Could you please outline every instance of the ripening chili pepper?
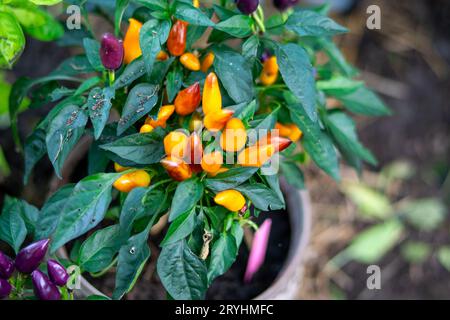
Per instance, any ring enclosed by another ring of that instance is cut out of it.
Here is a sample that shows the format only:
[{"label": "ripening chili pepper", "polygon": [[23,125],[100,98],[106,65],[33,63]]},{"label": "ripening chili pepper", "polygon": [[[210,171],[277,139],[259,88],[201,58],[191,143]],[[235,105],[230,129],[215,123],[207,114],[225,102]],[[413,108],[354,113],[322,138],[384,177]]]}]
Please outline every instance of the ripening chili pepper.
[{"label": "ripening chili pepper", "polygon": [[201,71],[204,73],[206,73],[210,68],[213,64],[214,62],[215,56],[213,52],[210,52],[206,54],[206,55],[203,59],[202,63],[201,64]]},{"label": "ripening chili pepper", "polygon": [[275,154],[276,150],[275,146],[271,144],[265,144],[263,145],[255,145],[247,148],[240,152],[238,156],[238,164],[243,166],[256,167],[261,167]]},{"label": "ripening chili pepper", "polygon": [[14,264],[13,260],[6,255],[2,252],[0,250],[0,278],[7,279],[9,279],[13,273],[14,271]]},{"label": "ripening chili pepper", "polygon": [[218,193],[216,195],[214,198],[215,203],[216,203],[226,208],[231,211],[238,211],[242,209],[246,204],[246,201],[244,197],[240,192],[236,190],[231,189],[229,190],[225,190]]},{"label": "ripening chili pepper", "polygon": [[181,20],[177,20],[173,25],[170,31],[169,36],[167,42],[167,47],[171,55],[176,56],[181,56],[185,51],[186,45],[187,29],[188,23]]},{"label": "ripening chili pepper", "polygon": [[144,170],[138,170],[130,173],[124,174],[114,182],[113,186],[121,192],[128,193],[133,189],[137,187],[146,187],[150,185],[151,179],[150,175]]},{"label": "ripening chili pepper", "polygon": [[130,167],[126,167],[119,165],[121,164],[115,163],[114,164],[114,168],[116,172],[121,172],[131,169]]},{"label": "ripening chili pepper", "polygon": [[232,117],[234,113],[234,111],[229,109],[223,109],[217,112],[211,112],[206,115],[203,122],[205,127],[209,130],[212,131],[220,131]]},{"label": "ripening chili pepper", "polygon": [[148,133],[154,130],[153,126],[152,126],[148,124],[144,124],[140,129],[140,131],[138,132],[143,133]]},{"label": "ripening chili pepper", "polygon": [[217,173],[221,168],[223,163],[223,156],[222,152],[218,151],[214,151],[212,152],[204,155],[201,161],[201,166],[204,171],[211,174]]},{"label": "ripening chili pepper", "polygon": [[200,6],[200,1],[198,0],[193,0],[193,6],[197,8],[201,7]]},{"label": "ripening chili pepper", "polygon": [[168,54],[164,51],[161,50],[157,55],[156,60],[159,61],[164,61],[168,59],[169,58]]},{"label": "ripening chili pepper", "polygon": [[23,273],[30,273],[34,271],[39,265],[45,256],[47,251],[50,240],[48,239],[44,239],[39,241],[35,242],[20,250],[16,257],[15,262],[15,266],[17,270]]},{"label": "ripening chili pepper", "polygon": [[248,15],[253,13],[257,8],[259,5],[259,0],[235,0],[237,6],[239,10],[243,13]]},{"label": "ripening chili pepper", "polygon": [[200,165],[202,160],[203,151],[203,147],[202,142],[198,134],[199,133],[193,132],[190,136],[187,143],[187,153],[185,157],[185,159],[188,164],[195,165]]},{"label": "ripening chili pepper", "polygon": [[270,144],[274,146],[276,152],[280,152],[284,150],[291,145],[292,141],[290,139],[281,137],[279,136],[270,136],[270,135],[265,139],[260,139],[260,141],[258,141],[258,145]]},{"label": "ripening chili pepper", "polygon": [[221,173],[227,172],[230,169],[226,168],[223,167],[221,168],[217,171],[213,173],[212,172],[207,174],[210,175],[208,176],[215,177],[217,175]]},{"label": "ripening chili pepper", "polygon": [[32,274],[32,281],[35,295],[41,300],[60,300],[61,295],[56,285],[52,283],[46,275],[39,270],[35,270]]},{"label": "ripening chili pepper", "polygon": [[245,146],[247,139],[247,134],[246,129],[243,123],[239,118],[233,118],[228,121],[220,138],[220,144],[222,149],[228,152],[236,152],[240,150]]},{"label": "ripening chili pepper", "polygon": [[222,108],[222,98],[220,90],[219,83],[218,79],[215,73],[212,72],[206,77],[203,89],[202,104],[202,108],[205,115],[207,115],[212,112],[219,112]]},{"label": "ripening chili pepper", "polygon": [[197,82],[185,89],[179,92],[174,102],[175,108],[176,113],[181,116],[185,116],[190,114],[194,112],[200,103],[201,97],[200,90],[200,86],[199,82]]},{"label": "ripening chili pepper", "polygon": [[142,26],[142,23],[135,19],[131,18],[129,20],[129,26],[125,36],[123,44],[124,48],[124,62],[127,64],[131,63],[135,59],[141,56],[142,54],[139,41],[139,36],[140,30]]},{"label": "ripening chili pepper", "polygon": [[66,270],[61,264],[54,260],[50,259],[47,263],[47,269],[49,277],[54,284],[61,287],[66,285],[67,282],[69,278],[69,275]]},{"label": "ripening chili pepper", "polygon": [[124,49],[122,40],[117,39],[115,36],[110,33],[105,33],[102,38],[100,50],[100,56],[103,66],[107,69],[111,70],[115,70],[119,69],[122,64],[124,56]]},{"label": "ripening chili pepper", "polygon": [[277,63],[277,59],[276,56],[273,56],[269,58],[263,63],[263,69],[260,76],[260,80],[263,85],[270,85],[276,82],[278,75],[279,68]]},{"label": "ripening chili pepper", "polygon": [[8,297],[12,290],[12,286],[11,285],[6,279],[0,278],[0,299],[4,299],[4,298]]},{"label": "ripening chili pepper", "polygon": [[160,108],[158,112],[157,119],[155,120],[150,117],[146,118],[145,124],[150,124],[153,128],[160,127],[166,128],[166,122],[175,111],[175,106],[173,105],[165,105]]},{"label": "ripening chili pepper", "polygon": [[202,119],[199,113],[195,112],[192,116],[189,122],[189,129],[191,132],[194,131],[198,131],[201,129],[202,125]]},{"label": "ripening chili pepper", "polygon": [[298,0],[273,0],[273,3],[276,8],[281,11],[284,11],[293,6],[297,4],[298,2]]},{"label": "ripening chili pepper", "polygon": [[188,142],[188,136],[183,132],[177,131],[173,131],[166,135],[163,141],[165,152],[167,156],[172,156],[176,157],[181,158],[186,154]]},{"label": "ripening chili pepper", "polygon": [[299,140],[300,139],[302,135],[302,131],[294,124],[287,124],[285,125],[277,122],[274,128],[279,130],[279,134],[280,136],[289,138],[291,141],[295,142]]},{"label": "ripening chili pepper", "polygon": [[175,157],[170,156],[165,158],[161,161],[162,166],[164,167],[171,178],[178,181],[183,181],[192,177],[192,171],[189,165],[184,162],[184,161],[180,159]]},{"label": "ripening chili pepper", "polygon": [[193,71],[199,71],[200,69],[200,62],[198,58],[194,54],[190,53],[183,53],[185,54],[181,55],[180,60],[181,64],[187,69]]}]

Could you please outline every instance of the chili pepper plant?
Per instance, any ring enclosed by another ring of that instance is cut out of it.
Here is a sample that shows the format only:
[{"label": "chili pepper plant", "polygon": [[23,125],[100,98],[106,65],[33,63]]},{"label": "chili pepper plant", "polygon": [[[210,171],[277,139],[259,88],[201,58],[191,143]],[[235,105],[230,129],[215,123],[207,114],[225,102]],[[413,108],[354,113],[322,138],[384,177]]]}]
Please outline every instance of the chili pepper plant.
[{"label": "chili pepper plant", "polygon": [[[71,260],[60,259],[61,263],[80,274],[100,275],[115,270],[115,288],[111,298],[120,300],[134,287],[151,256],[148,242],[152,228],[167,217],[169,227],[165,229],[157,264],[157,272],[169,297],[176,299],[203,299],[210,283],[231,268],[243,239],[243,228],[258,229],[254,221],[261,211],[283,209],[285,204],[279,181],[280,175],[297,188],[305,188],[301,167],[312,162],[338,182],[340,178],[339,163],[342,159],[359,171],[363,162],[376,165],[375,157],[359,141],[351,114],[378,116],[389,114],[389,110],[363,82],[356,80],[357,70],[347,63],[331,38],[348,30],[327,17],[328,6],[310,8],[296,7],[296,1],[275,1],[277,12],[268,17],[258,0],[221,1],[216,3],[186,0],[117,1],[115,9],[114,32],[83,39],[84,52],[67,60],[47,77],[36,79],[20,78],[14,86],[10,98],[10,116],[13,123],[17,121],[17,109],[25,96],[49,82],[60,81],[60,86],[48,95],[48,102],[56,103],[25,140],[23,148],[25,163],[24,184],[28,181],[36,162],[48,155],[57,177],[62,178],[64,164],[81,138],[90,136],[87,176],[76,183],[65,185],[50,196],[42,208],[38,209],[22,200],[7,197],[0,221],[0,238],[17,252],[15,272],[6,261],[0,272],[3,296],[26,297],[33,286],[36,298],[72,298],[70,293],[61,295],[57,286],[67,283],[64,267],[54,268],[58,254],[67,244],[72,243]],[[44,241],[49,252],[21,270],[17,262],[23,260],[20,249],[25,241]],[[247,282],[262,262],[270,225],[269,221],[256,239],[263,245],[256,249],[245,277]],[[125,10],[131,6],[138,7],[130,20],[122,19]],[[39,266],[50,258],[47,276]],[[33,272],[31,286],[24,280]]]}]

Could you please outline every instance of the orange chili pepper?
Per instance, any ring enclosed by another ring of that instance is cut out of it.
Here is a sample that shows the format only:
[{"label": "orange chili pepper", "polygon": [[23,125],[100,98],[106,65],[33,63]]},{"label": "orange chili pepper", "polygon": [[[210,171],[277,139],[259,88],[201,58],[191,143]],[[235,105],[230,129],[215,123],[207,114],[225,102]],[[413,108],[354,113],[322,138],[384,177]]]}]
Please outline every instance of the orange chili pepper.
[{"label": "orange chili pepper", "polygon": [[156,59],[156,60],[160,61],[164,61],[168,59],[169,58],[168,54],[164,51],[160,51],[157,56]]},{"label": "orange chili pepper", "polygon": [[192,171],[189,165],[187,164],[182,160],[178,158],[169,156],[160,161],[162,165],[166,170],[170,177],[174,179],[174,180],[181,181],[188,179],[192,177]]},{"label": "orange chili pepper", "polygon": [[175,110],[175,106],[173,105],[164,105],[159,109],[157,117],[157,120],[152,119],[151,117],[147,117],[145,123],[150,125],[155,128],[157,127],[161,127],[165,128],[166,127],[166,123],[167,121],[174,112]]},{"label": "orange chili pepper", "polygon": [[217,172],[221,169],[223,162],[223,156],[222,152],[218,151],[215,151],[204,155],[201,161],[201,166],[204,171],[208,173],[213,174]]},{"label": "orange chili pepper", "polygon": [[277,122],[274,128],[279,130],[279,135],[283,137],[287,137],[294,142],[298,141],[300,139],[303,134],[301,130],[294,124],[287,124],[285,125]]},{"label": "orange chili pepper", "polygon": [[214,198],[215,203],[216,203],[226,208],[231,211],[237,211],[241,210],[246,204],[246,201],[244,197],[240,192],[236,190],[231,189],[229,190],[225,190],[218,193],[216,195]]},{"label": "orange chili pepper", "polygon": [[122,192],[128,193],[133,189],[137,187],[146,187],[150,185],[151,179],[150,175],[146,171],[142,170],[139,170],[129,173],[123,175],[114,182],[113,186],[118,190]]},{"label": "orange chili pepper", "polygon": [[173,25],[170,31],[169,36],[167,42],[167,47],[170,53],[174,56],[181,56],[185,51],[186,45],[187,29],[188,23],[180,20],[177,20]]},{"label": "orange chili pepper", "polygon": [[223,150],[230,152],[236,152],[240,150],[245,146],[247,139],[247,133],[245,127],[243,123],[240,119],[236,118],[231,118],[227,123],[221,136],[220,140],[220,144]]},{"label": "orange chili pepper", "polygon": [[185,133],[178,131],[173,131],[166,135],[163,141],[165,152],[167,156],[172,156],[176,157],[181,158],[186,154],[188,141],[188,137]]},{"label": "orange chili pepper", "polygon": [[194,54],[190,53],[185,53],[180,57],[180,61],[183,66],[189,70],[193,71],[197,71],[200,70],[200,62],[198,58]]},{"label": "orange chili pepper", "polygon": [[214,62],[215,56],[213,52],[209,52],[204,58],[201,65],[201,71],[204,73],[206,73],[213,64]]},{"label": "orange chili pepper", "polygon": [[260,80],[263,85],[270,85],[276,82],[278,75],[279,68],[277,63],[277,59],[274,55],[265,61],[263,65],[263,69],[260,76]]},{"label": "orange chili pepper", "polygon": [[139,36],[140,30],[142,26],[142,23],[135,19],[131,18],[129,20],[129,26],[125,36],[123,46],[124,44],[124,63],[127,64],[131,63],[135,59],[141,56],[142,54],[139,41]]},{"label": "orange chili pepper", "polygon": [[219,174],[225,172],[229,170],[230,169],[226,168],[223,167],[221,168],[217,171],[212,173],[213,172],[209,173],[208,172],[208,176],[214,177]]},{"label": "orange chili pepper", "polygon": [[152,126],[148,124],[144,124],[140,129],[140,131],[138,132],[143,133],[148,133],[154,130],[153,126]]},{"label": "orange chili pepper", "polygon": [[200,91],[200,86],[198,81],[196,83],[185,89],[179,92],[174,102],[175,106],[175,110],[178,115],[185,116],[190,114],[194,112],[197,107],[199,106],[201,98]]},{"label": "orange chili pepper", "polygon": [[215,112],[211,112],[207,114],[204,118],[204,125],[208,130],[213,131],[218,131],[222,130],[224,126],[225,126],[229,119],[231,119],[235,111],[227,109],[222,109],[222,110]]},{"label": "orange chili pepper", "polygon": [[247,148],[242,151],[238,156],[238,164],[243,165],[241,166],[259,167],[263,166],[266,162],[270,160],[271,157],[275,154],[276,150],[275,146],[272,144],[264,144],[262,145],[255,145]]},{"label": "orange chili pepper", "polygon": [[189,164],[198,165],[201,163],[203,152],[203,147],[202,142],[199,136],[196,132],[193,132],[189,138],[188,142],[187,143],[187,153],[188,151],[186,162]]},{"label": "orange chili pepper", "polygon": [[218,79],[215,73],[211,72],[208,75],[205,80],[203,90],[202,105],[203,111],[205,115],[209,114],[211,112],[219,112],[222,108],[222,98],[220,90],[219,85]]},{"label": "orange chili pepper", "polygon": [[201,7],[200,6],[200,1],[198,0],[193,0],[193,6],[197,8]]},{"label": "orange chili pepper", "polygon": [[116,172],[121,172],[131,169],[130,167],[124,167],[119,164],[115,162],[114,164],[114,168]]}]

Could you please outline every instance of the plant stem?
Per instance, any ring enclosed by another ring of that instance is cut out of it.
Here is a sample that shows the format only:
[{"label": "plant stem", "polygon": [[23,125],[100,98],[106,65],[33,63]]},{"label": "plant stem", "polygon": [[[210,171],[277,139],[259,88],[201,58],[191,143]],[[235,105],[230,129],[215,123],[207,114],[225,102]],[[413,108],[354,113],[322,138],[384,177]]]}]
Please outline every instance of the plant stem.
[{"label": "plant stem", "polygon": [[258,27],[260,31],[260,32],[265,33],[266,29],[265,30],[264,22],[257,13],[253,13],[252,16]]},{"label": "plant stem", "polygon": [[112,86],[115,80],[115,71],[113,70],[108,70],[109,84],[111,86]]}]

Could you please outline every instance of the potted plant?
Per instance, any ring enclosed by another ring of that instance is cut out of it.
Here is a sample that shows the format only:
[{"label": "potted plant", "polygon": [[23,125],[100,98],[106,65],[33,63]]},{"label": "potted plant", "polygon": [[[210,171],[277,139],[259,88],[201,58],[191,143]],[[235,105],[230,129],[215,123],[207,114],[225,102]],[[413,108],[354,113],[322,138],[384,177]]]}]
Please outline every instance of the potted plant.
[{"label": "potted plant", "polygon": [[[59,87],[48,96],[57,103],[26,140],[24,146],[26,182],[36,162],[47,154],[59,179],[64,177],[64,167],[81,139],[91,139],[88,159],[89,175],[75,183],[62,186],[52,194],[40,210],[22,200],[7,198],[0,219],[0,239],[8,243],[17,254],[14,269],[11,258],[3,254],[2,297],[21,298],[30,295],[25,279],[31,273],[35,296],[42,299],[72,298],[71,289],[81,274],[102,274],[115,269],[115,285],[112,298],[121,299],[134,287],[152,254],[148,244],[151,231],[158,227],[161,236],[157,273],[169,297],[176,299],[203,299],[211,283],[232,266],[244,237],[244,229],[257,231],[245,233],[253,238],[245,279],[249,281],[264,261],[271,220],[264,221],[259,229],[253,220],[263,211],[288,208],[293,225],[289,262],[274,285],[259,297],[276,297],[295,273],[308,230],[307,199],[292,188],[284,187],[287,202],[281,191],[279,173],[294,187],[303,188],[303,175],[299,165],[311,160],[334,179],[339,180],[339,156],[359,170],[363,161],[376,164],[375,157],[358,141],[354,123],[346,111],[373,116],[388,114],[388,109],[363,83],[352,79],[356,72],[344,59],[329,37],[348,31],[326,16],[327,6],[312,9],[292,8],[296,1],[273,1],[280,12],[266,19],[258,0],[221,1],[211,6],[188,0],[134,0],[138,7],[121,41],[120,34],[123,14],[129,5],[128,1],[118,1],[115,10],[115,34],[105,33],[99,41],[93,38],[84,38],[84,54],[70,58],[47,77],[35,80],[21,80],[14,85],[10,99],[10,117],[13,122],[20,102],[35,87],[54,80],[80,84],[73,88]],[[328,97],[338,99],[346,107],[327,108]],[[72,254],[57,262],[57,253],[68,245]],[[324,52],[330,59],[324,64],[319,64],[315,57],[318,52]],[[195,43],[206,33],[207,46],[196,47]],[[48,277],[39,267],[48,262]],[[20,249],[28,235],[32,244]],[[63,267],[70,267],[70,278]]]}]

